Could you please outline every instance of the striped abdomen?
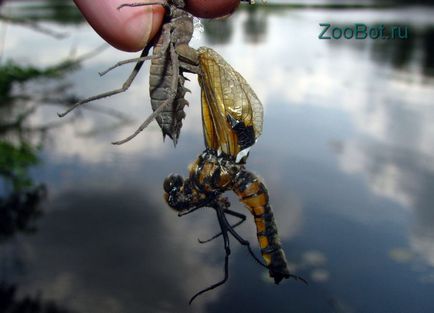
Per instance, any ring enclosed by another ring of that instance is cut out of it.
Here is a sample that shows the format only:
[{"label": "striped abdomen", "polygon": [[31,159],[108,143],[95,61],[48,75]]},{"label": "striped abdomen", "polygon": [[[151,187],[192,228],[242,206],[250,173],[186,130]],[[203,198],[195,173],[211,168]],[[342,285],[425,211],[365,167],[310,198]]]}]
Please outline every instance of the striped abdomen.
[{"label": "striped abdomen", "polygon": [[257,230],[257,236],[263,258],[269,269],[270,276],[274,278],[276,285],[284,278],[289,278],[290,274],[288,269],[285,255],[282,249],[272,211],[269,201],[268,192],[265,186],[256,175],[243,169],[237,175],[234,182],[233,190],[239,197],[241,201],[247,207],[254,217]]}]

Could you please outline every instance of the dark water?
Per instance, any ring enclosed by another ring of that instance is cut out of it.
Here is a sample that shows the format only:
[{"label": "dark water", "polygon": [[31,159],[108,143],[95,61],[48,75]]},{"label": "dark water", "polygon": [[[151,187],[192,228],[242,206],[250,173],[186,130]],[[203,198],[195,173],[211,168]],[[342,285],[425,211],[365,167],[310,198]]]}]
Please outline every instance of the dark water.
[{"label": "dark water", "polygon": [[[214,212],[204,210],[180,219],[162,200],[162,181],[171,172],[187,174],[187,166],[203,149],[199,103],[199,88],[193,76],[188,86],[192,91],[187,116],[179,144],[175,150],[170,142],[163,142],[156,123],[133,141],[120,147],[112,146],[110,141],[128,136],[149,113],[147,67],[127,93],[98,102],[59,122],[55,113],[64,110],[65,99],[90,95],[119,86],[129,73],[130,67],[121,68],[100,79],[96,73],[116,62],[133,56],[108,48],[78,65],[61,71],[53,78],[43,71],[72,56],[78,57],[98,47],[102,42],[81,19],[73,8],[55,5],[52,1],[30,8],[24,3],[2,7],[4,15],[39,17],[40,25],[70,35],[61,41],[37,32],[30,27],[2,22],[0,29],[2,41],[2,73],[10,59],[22,68],[37,67],[42,73],[19,83],[1,77],[3,92],[0,107],[0,210],[0,311],[33,305],[33,313],[49,308],[61,312],[347,312],[406,312],[434,312],[434,47],[434,10],[426,7],[374,9],[270,9],[242,10],[228,20],[203,23],[204,31],[193,40],[192,46],[206,45],[215,49],[245,77],[262,101],[265,109],[264,132],[250,154],[248,168],[261,176],[268,186],[283,245],[291,270],[309,280],[309,287],[290,279],[277,287],[241,246],[232,240],[229,283],[200,297],[189,307],[188,300],[197,291],[223,278],[223,244],[218,240],[203,246],[197,243],[197,237],[206,238],[218,230]],[[321,21],[342,25],[356,22],[408,26],[411,34],[407,40],[352,40],[324,41],[318,39]],[[240,233],[256,247],[255,232],[252,220],[240,227]],[[243,213],[243,208],[232,198],[233,207]]]}]

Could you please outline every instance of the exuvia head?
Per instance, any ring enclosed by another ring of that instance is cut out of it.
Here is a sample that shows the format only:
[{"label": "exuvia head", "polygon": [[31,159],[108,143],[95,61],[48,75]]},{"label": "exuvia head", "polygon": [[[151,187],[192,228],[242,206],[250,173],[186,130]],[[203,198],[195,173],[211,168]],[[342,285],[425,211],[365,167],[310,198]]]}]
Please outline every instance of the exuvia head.
[{"label": "exuvia head", "polygon": [[169,0],[169,3],[172,4],[178,8],[185,8],[186,4],[185,5],[185,0]]}]

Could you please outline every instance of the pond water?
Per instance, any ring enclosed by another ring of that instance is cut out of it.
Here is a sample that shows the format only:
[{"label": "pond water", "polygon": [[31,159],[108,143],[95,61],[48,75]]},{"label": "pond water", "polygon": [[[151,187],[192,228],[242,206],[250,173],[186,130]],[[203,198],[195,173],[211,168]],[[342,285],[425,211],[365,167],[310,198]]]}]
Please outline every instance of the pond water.
[{"label": "pond water", "polygon": [[[246,78],[261,100],[265,109],[264,132],[250,152],[247,168],[261,176],[268,187],[282,242],[291,270],[309,281],[309,287],[292,279],[275,286],[267,275],[235,240],[231,240],[230,277],[225,285],[200,297],[189,307],[188,301],[193,294],[222,278],[224,253],[221,239],[202,246],[196,241],[214,234],[219,229],[214,213],[208,208],[181,218],[163,201],[162,181],[171,172],[187,175],[187,166],[204,149],[200,119],[200,91],[195,76],[190,76],[187,114],[178,146],[163,140],[157,124],[153,123],[135,139],[121,146],[113,146],[109,142],[128,136],[150,112],[148,85],[149,67],[145,67],[133,85],[126,93],[92,103],[59,122],[56,113],[64,110],[65,99],[88,96],[120,86],[132,67],[124,66],[99,79],[98,72],[118,61],[136,56],[107,48],[53,79],[45,76],[19,84],[15,83],[2,95],[0,126],[1,153],[19,150],[11,159],[22,180],[13,182],[5,173],[0,182],[1,210],[13,194],[22,194],[10,207],[30,210],[24,223],[30,222],[33,231],[22,231],[26,226],[1,224],[0,251],[0,299],[6,299],[9,291],[15,288],[14,305],[28,297],[44,306],[55,305],[59,312],[287,312],[385,312],[434,312],[434,129],[434,9],[427,7],[395,7],[363,9],[260,7],[255,9],[241,9],[229,19],[203,22],[204,32],[197,32],[191,46],[211,46]],[[63,39],[56,39],[23,25],[3,21],[0,25],[2,67],[12,60],[21,67],[35,66],[44,70],[70,57],[78,57],[99,47],[103,42],[80,17],[74,7],[49,1],[5,5],[2,9],[2,15],[37,17],[39,25],[69,35]],[[344,25],[356,23],[408,26],[409,38],[401,40],[319,40],[322,22]],[[258,252],[253,221],[249,219],[238,230]],[[47,194],[29,199],[29,194],[42,184]],[[231,197],[233,209],[246,213],[236,199]]]}]

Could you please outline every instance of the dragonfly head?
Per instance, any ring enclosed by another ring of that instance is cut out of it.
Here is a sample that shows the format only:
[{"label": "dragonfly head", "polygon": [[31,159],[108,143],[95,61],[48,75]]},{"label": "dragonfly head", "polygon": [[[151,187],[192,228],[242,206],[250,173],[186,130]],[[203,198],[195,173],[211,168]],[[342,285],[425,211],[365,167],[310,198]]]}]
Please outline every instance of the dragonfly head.
[{"label": "dragonfly head", "polygon": [[183,177],[177,174],[170,174],[164,181],[164,182],[163,186],[166,193],[170,193],[177,192],[180,190],[184,183]]},{"label": "dragonfly head", "polygon": [[186,205],[184,197],[183,199],[183,194],[184,179],[180,175],[176,174],[170,174],[165,180],[163,186],[165,192],[164,197],[168,205],[175,210],[179,212],[185,210],[185,205]]}]

